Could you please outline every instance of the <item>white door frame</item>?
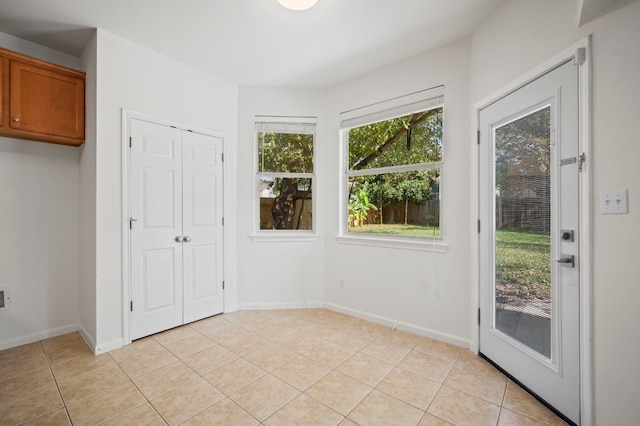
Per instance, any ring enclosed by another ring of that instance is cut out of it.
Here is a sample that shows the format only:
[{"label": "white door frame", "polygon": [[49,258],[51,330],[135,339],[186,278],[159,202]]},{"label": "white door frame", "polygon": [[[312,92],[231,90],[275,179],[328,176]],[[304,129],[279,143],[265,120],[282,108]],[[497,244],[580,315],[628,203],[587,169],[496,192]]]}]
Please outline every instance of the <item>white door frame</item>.
[{"label": "white door frame", "polygon": [[[135,119],[161,125],[173,127],[219,138],[223,140],[223,152],[226,152],[226,138],[223,134],[181,123],[125,109],[122,109],[122,144],[121,148],[122,204],[122,292],[123,298],[122,302],[123,316],[123,345],[131,344],[131,335],[130,331],[131,321],[130,303],[131,299],[130,244],[129,219],[129,165],[130,157],[129,142],[131,135],[130,123],[131,119]],[[227,204],[228,167],[223,166],[223,216],[227,216],[228,202]],[[226,225],[223,229],[223,282],[227,282],[227,269],[226,265],[228,234]],[[227,291],[223,291],[223,313],[228,308]]]},{"label": "white door frame", "polygon": [[591,37],[579,41],[519,78],[474,105],[472,114],[473,132],[472,140],[475,147],[476,155],[472,162],[473,175],[476,183],[475,199],[476,215],[471,222],[471,228],[476,234],[476,242],[472,257],[476,269],[473,277],[474,283],[472,291],[472,317],[470,350],[477,354],[479,350],[479,338],[480,330],[476,314],[479,308],[480,276],[479,249],[480,241],[477,231],[477,221],[480,216],[478,179],[479,167],[479,153],[476,130],[479,125],[479,116],[480,110],[513,92],[570,59],[575,57],[578,51],[584,52],[584,62],[579,68],[579,153],[585,155],[582,171],[579,175],[580,217],[580,292],[580,403],[581,425],[589,426],[594,425],[592,366],[593,351],[591,342],[592,330],[592,287],[591,283],[592,271],[592,257],[591,242],[592,238],[591,211],[592,198],[591,193],[591,75]]}]

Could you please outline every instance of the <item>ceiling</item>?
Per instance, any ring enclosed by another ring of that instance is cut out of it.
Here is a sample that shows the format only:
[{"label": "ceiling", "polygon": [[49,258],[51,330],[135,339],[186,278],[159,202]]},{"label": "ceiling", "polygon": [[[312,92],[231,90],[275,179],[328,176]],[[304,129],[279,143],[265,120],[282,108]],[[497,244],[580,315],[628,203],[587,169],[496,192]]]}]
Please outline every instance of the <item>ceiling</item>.
[{"label": "ceiling", "polygon": [[504,0],[319,0],[315,8],[297,12],[284,9],[274,0],[0,0],[0,31],[74,55],[79,56],[92,35],[94,28],[99,28],[203,70],[238,85],[304,87],[329,87],[354,77],[470,35]]},{"label": "ceiling", "polygon": [[579,25],[583,25],[614,10],[615,10],[633,2],[637,0],[580,0],[580,3]]}]

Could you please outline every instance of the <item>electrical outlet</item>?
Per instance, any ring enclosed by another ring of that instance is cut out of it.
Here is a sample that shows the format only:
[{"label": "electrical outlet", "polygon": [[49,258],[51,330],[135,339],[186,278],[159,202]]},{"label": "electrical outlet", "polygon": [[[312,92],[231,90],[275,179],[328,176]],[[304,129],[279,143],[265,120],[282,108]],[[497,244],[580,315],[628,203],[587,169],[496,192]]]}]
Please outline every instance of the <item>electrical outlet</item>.
[{"label": "electrical outlet", "polygon": [[602,214],[628,214],[628,200],[627,191],[625,188],[624,190],[604,191],[600,193],[600,210]]}]

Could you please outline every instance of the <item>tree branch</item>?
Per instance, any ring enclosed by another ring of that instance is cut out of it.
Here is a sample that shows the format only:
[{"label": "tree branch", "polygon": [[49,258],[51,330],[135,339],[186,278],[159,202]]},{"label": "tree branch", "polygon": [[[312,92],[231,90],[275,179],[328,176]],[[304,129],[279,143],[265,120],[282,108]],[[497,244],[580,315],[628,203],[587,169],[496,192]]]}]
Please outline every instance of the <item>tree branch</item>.
[{"label": "tree branch", "polygon": [[[397,131],[394,135],[389,138],[369,155],[364,158],[359,160],[352,166],[351,170],[359,170],[365,168],[383,153],[386,151],[406,133],[407,129],[403,127]],[[437,114],[438,109],[432,109],[424,112],[413,114],[409,122],[408,127],[410,129],[425,121],[429,118]]]}]

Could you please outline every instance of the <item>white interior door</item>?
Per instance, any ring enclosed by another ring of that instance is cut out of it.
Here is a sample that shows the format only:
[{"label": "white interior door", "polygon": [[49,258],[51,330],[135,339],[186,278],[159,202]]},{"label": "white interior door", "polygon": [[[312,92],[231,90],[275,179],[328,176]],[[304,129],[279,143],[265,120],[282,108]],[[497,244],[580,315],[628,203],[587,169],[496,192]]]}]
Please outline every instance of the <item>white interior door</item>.
[{"label": "white interior door", "polygon": [[222,225],[223,207],[222,203],[223,183],[222,151],[223,145],[221,138],[190,132],[183,133],[183,234],[185,240],[183,244],[184,268],[184,322],[187,323],[223,312],[223,229]]},{"label": "white interior door", "polygon": [[580,423],[579,292],[579,175],[580,160],[578,150],[578,67],[569,61],[481,110],[479,114],[480,148],[479,204],[481,219],[480,242],[480,352],[573,422]]},{"label": "white interior door", "polygon": [[135,339],[223,312],[223,230],[222,226],[223,190],[222,139],[131,118],[130,179],[130,260],[131,312],[130,338]]},{"label": "white interior door", "polygon": [[183,290],[182,286],[183,264],[183,245],[175,241],[176,236],[182,235],[182,132],[177,129],[137,120],[131,120],[131,137],[133,142],[130,152],[130,208],[131,330],[131,338],[135,339],[183,324]]}]

